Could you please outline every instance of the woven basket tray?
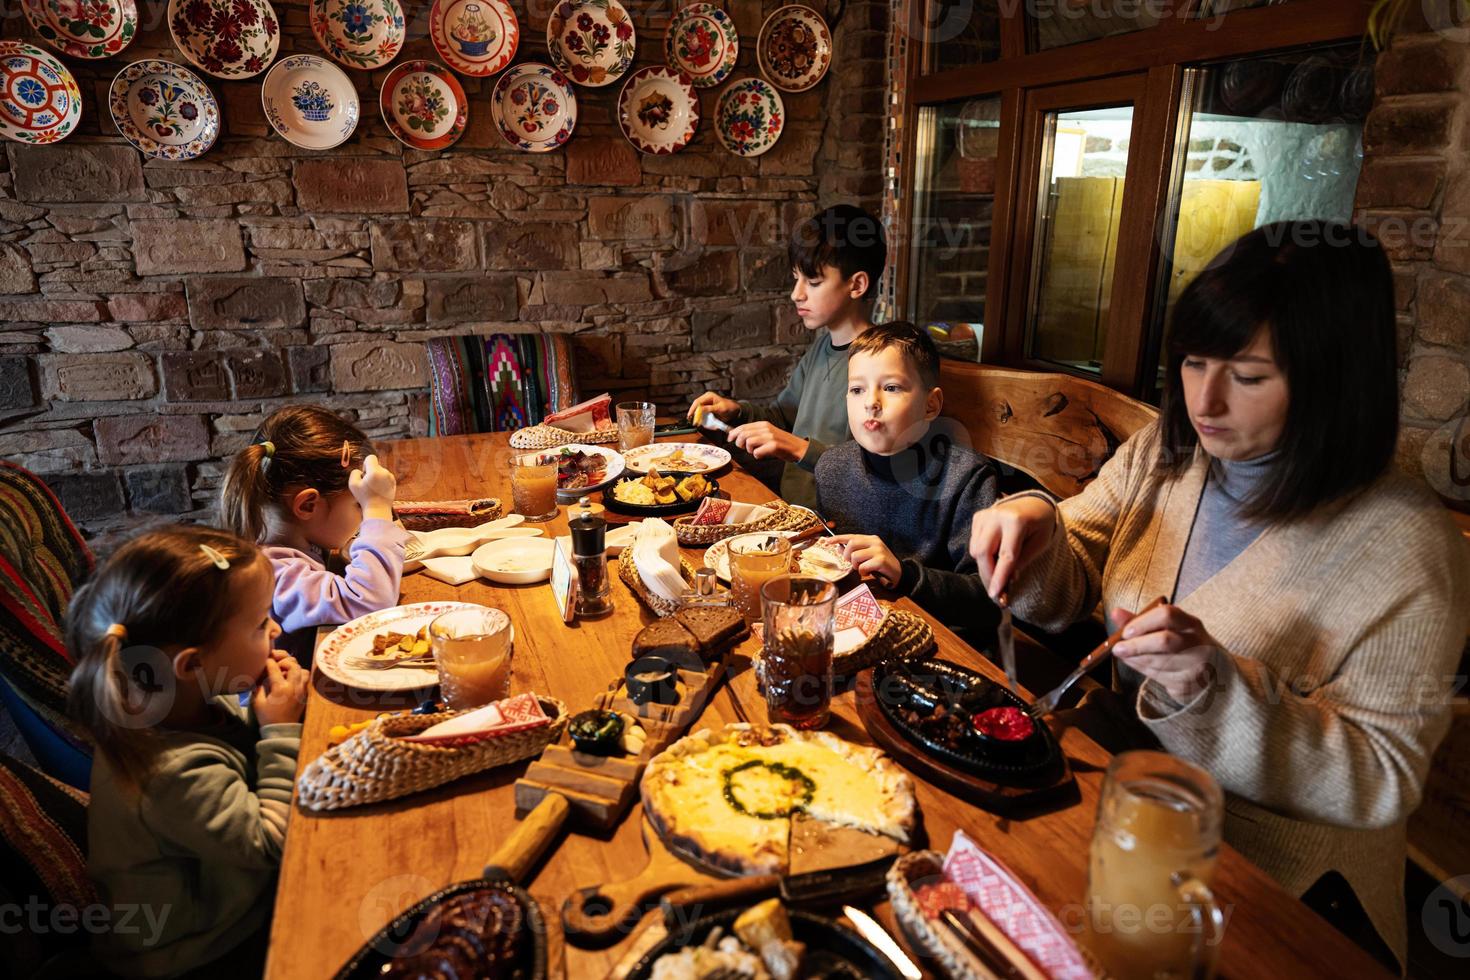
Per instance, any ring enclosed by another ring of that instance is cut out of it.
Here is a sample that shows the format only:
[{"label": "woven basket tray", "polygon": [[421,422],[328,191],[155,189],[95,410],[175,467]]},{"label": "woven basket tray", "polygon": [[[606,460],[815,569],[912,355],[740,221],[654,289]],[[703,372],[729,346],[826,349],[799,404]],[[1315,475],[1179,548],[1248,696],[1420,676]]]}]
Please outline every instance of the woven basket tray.
[{"label": "woven basket tray", "polygon": [[548,449],[574,443],[602,445],[616,443],[619,437],[619,429],[615,426],[595,429],[589,432],[573,432],[553,426],[539,424],[513,431],[508,442],[512,448],[524,450],[537,450]]},{"label": "woven basket tray", "polygon": [[[633,559],[631,547],[624,549],[618,557],[619,576],[637,598],[651,609],[659,617],[669,616],[681,608],[681,603],[672,603],[649,591],[642,581]],[[681,575],[692,589],[695,577],[695,570],[689,561],[681,556]]]},{"label": "woven basket tray", "polygon": [[673,524],[679,544],[684,547],[707,546],[720,540],[744,533],[766,531],[803,531],[815,525],[819,521],[810,511],[794,507],[779,499],[763,505],[775,508],[773,514],[761,520],[739,524],[720,524],[698,525],[692,523],[693,515],[687,515],[674,519]]},{"label": "woven basket tray", "polygon": [[298,779],[298,803],[305,809],[322,811],[389,800],[434,787],[486,769],[534,757],[558,739],[567,721],[567,705],[552,696],[536,695],[543,709],[552,720],[550,725],[458,746],[434,745],[402,741],[401,736],[414,735],[461,713],[450,712],[427,715],[396,715],[382,718],[337,746],[331,748],[309,764]]},{"label": "woven basket tray", "polygon": [[[946,927],[925,917],[918,903],[914,886],[942,879],[944,855],[934,850],[922,850],[899,857],[886,874],[886,888],[895,916],[921,953],[938,961],[944,973],[955,980],[993,980],[994,974],[985,968]],[[1079,943],[1077,949],[1097,980],[1112,980],[1089,949]]]},{"label": "woven basket tray", "polygon": [[[395,504],[395,515],[405,529],[413,531],[429,531],[447,527],[475,527],[503,516],[503,506],[500,500],[495,498],[445,501],[400,501]],[[417,507],[431,507],[438,505],[450,508],[440,512],[416,513],[403,513],[399,508],[410,505]],[[474,506],[460,507],[467,504]]]}]

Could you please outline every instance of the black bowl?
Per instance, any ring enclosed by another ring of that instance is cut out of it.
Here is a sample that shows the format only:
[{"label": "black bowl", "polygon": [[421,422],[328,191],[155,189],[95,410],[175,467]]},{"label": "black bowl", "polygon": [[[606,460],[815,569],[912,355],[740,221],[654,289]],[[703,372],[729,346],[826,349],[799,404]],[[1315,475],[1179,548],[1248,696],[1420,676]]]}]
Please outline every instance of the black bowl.
[{"label": "black bowl", "polygon": [[334,980],[374,980],[396,957],[417,952],[405,946],[422,920],[435,905],[468,891],[491,888],[506,892],[519,902],[523,915],[521,942],[510,974],[516,980],[547,980],[546,925],[539,906],[523,889],[508,883],[479,879],[464,882],[436,891],[404,911],[370,939],[336,974]]},{"label": "black bowl", "polygon": [[[603,490],[601,501],[607,510],[613,513],[634,517],[660,517],[687,513],[696,510],[705,497],[723,496],[720,491],[718,481],[711,479],[704,473],[699,473],[709,482],[710,492],[704,496],[687,501],[680,500],[667,504],[641,505],[631,504],[617,500],[613,492],[616,484],[624,479],[641,479],[641,476],[621,476],[614,483]],[[691,472],[671,472],[660,474],[679,481],[696,474]]]},{"label": "black bowl", "polygon": [[974,730],[969,717],[978,712],[997,707],[1012,707],[1024,710],[1028,706],[1021,698],[978,672],[944,660],[928,659],[875,667],[871,678],[876,699],[882,713],[904,737],[949,766],[999,783],[1020,784],[1053,778],[1062,761],[1061,750],[1046,723],[1036,721],[1033,733],[1025,739],[1009,740],[987,737]]},{"label": "black bowl", "polygon": [[[854,931],[834,920],[803,911],[787,908],[795,940],[806,944],[806,958],[802,977],[851,978],[855,980],[901,980],[890,961]],[[720,925],[726,935],[733,935],[733,923],[744,909],[731,909],[703,917],[674,931],[640,959],[626,976],[626,980],[647,980],[652,976],[653,964],[661,957],[686,946],[702,944],[711,930]]]}]

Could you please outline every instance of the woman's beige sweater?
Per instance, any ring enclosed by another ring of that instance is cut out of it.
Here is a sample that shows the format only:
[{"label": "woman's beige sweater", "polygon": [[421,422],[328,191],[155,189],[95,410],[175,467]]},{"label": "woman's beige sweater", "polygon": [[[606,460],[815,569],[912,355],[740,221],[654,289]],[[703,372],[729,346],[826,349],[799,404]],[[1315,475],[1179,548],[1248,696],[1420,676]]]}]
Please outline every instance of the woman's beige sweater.
[{"label": "woman's beige sweater", "polygon": [[[1402,890],[1407,818],[1419,802],[1431,755],[1447,729],[1455,671],[1470,622],[1470,550],[1440,504],[1422,484],[1394,471],[1347,501],[1329,505],[1304,520],[1270,526],[1237,557],[1178,603],[1216,639],[1215,682],[1185,706],[1174,702],[1152,681],[1138,688],[1137,714],[1167,750],[1210,771],[1227,793],[1225,835],[1229,842],[1299,896],[1330,869],[1346,877],[1386,942],[1403,963],[1406,940]],[[1088,616],[1098,603],[1135,611],[1155,596],[1171,597],[1209,465],[1201,450],[1183,475],[1171,476],[1156,467],[1159,431],[1155,423],[1128,440],[1083,492],[1058,506],[1058,529],[1047,551],[1019,575],[1009,591],[1018,617],[1053,630]]]}]

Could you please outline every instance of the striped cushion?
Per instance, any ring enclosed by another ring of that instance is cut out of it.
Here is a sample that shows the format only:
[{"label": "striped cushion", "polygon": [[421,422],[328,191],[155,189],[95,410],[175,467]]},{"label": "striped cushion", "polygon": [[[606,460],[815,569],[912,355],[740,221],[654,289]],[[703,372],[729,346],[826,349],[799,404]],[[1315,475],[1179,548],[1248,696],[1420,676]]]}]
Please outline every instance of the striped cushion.
[{"label": "striped cushion", "polygon": [[47,722],[61,731],[70,728],[64,717],[65,687],[72,664],[63,643],[64,615],[74,589],[90,575],[95,564],[91,553],[54,495],[38,477],[21,467],[0,462],[0,675]]},{"label": "striped cushion", "polygon": [[512,430],[539,423],[545,415],[573,406],[578,402],[571,344],[566,336],[551,334],[495,334],[486,336],[445,337],[428,340],[427,353],[431,384],[429,435],[445,435]]}]

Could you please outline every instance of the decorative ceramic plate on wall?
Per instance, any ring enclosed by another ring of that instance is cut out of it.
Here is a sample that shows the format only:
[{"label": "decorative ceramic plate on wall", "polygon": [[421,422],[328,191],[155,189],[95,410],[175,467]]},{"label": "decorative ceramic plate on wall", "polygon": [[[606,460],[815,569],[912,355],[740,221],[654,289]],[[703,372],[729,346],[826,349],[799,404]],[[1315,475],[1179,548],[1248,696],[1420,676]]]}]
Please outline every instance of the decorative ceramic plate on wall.
[{"label": "decorative ceramic plate on wall", "polygon": [[757,42],[757,57],[762,74],[779,89],[790,92],[800,92],[813,87],[824,77],[830,66],[832,55],[832,38],[827,24],[817,12],[803,5],[787,5],[773,12],[764,23]]},{"label": "decorative ceramic plate on wall", "polygon": [[578,84],[590,87],[601,87],[612,83],[624,74],[634,62],[636,43],[634,25],[625,8],[616,0],[561,0],[547,23],[547,44],[552,60],[560,70]]},{"label": "decorative ceramic plate on wall", "polygon": [[577,110],[576,97],[568,80],[560,71],[548,65],[530,62],[515,66],[499,78],[491,95],[491,109],[496,128],[511,145],[528,152],[546,152],[559,148],[569,140],[576,124]]},{"label": "decorative ceramic plate on wall", "polygon": [[385,66],[400,52],[405,38],[405,20],[399,0],[312,0],[310,15],[311,29],[322,49],[334,60],[349,67],[367,69]]},{"label": "decorative ceramic plate on wall", "polygon": [[169,0],[168,11],[170,33],[176,46],[192,64],[215,77],[236,80],[252,77],[267,69],[277,54],[280,38],[279,22],[268,0]]},{"label": "decorative ceramic plate on wall", "polygon": [[710,3],[693,3],[678,10],[671,19],[665,38],[666,60],[669,66],[687,74],[697,88],[713,87],[725,80],[734,68],[739,50],[738,32],[732,18],[722,9]]},{"label": "decorative ceramic plate on wall", "polygon": [[134,0],[21,0],[21,6],[31,25],[42,38],[66,56],[88,59],[104,58],[121,52],[132,40],[137,30],[137,14]]},{"label": "decorative ceramic plate on wall", "polygon": [[453,69],[468,76],[481,77],[499,72],[514,58],[519,42],[519,26],[517,17],[506,0],[435,0],[430,10],[429,37],[438,52]]},{"label": "decorative ceramic plate on wall", "polygon": [[633,73],[623,87],[618,104],[618,121],[624,135],[641,152],[653,154],[671,154],[684,148],[692,139],[700,121],[698,95],[687,75],[664,66],[648,66]]},{"label": "decorative ceramic plate on wall", "polygon": [[313,55],[296,55],[281,61],[271,68],[262,85],[262,103],[267,119],[276,132],[293,145],[312,150],[325,150],[338,146],[352,135],[360,119],[360,105],[355,87],[346,73],[326,59]]},{"label": "decorative ceramic plate on wall", "polygon": [[769,82],[759,78],[744,78],[732,83],[720,94],[716,109],[716,130],[720,140],[731,153],[746,157],[758,156],[769,150],[778,140],[784,126],[784,105],[779,93]]},{"label": "decorative ceramic plate on wall", "polygon": [[402,63],[392,71],[383,84],[379,101],[384,120],[393,135],[411,148],[423,150],[444,149],[458,140],[467,126],[468,102],[463,89],[455,76],[445,67],[435,62],[420,60]]},{"label": "decorative ceramic plate on wall", "polygon": [[109,109],[114,123],[125,138],[145,155],[164,160],[190,160],[199,157],[213,146],[220,131],[220,114],[218,102],[202,79],[187,68],[164,60],[149,59],[131,63],[116,74],[109,91]]},{"label": "decorative ceramic plate on wall", "polygon": [[82,115],[82,102],[75,78],[59,60],[36,46],[16,41],[0,41],[0,136],[19,142],[38,144],[60,141],[73,132]]}]

